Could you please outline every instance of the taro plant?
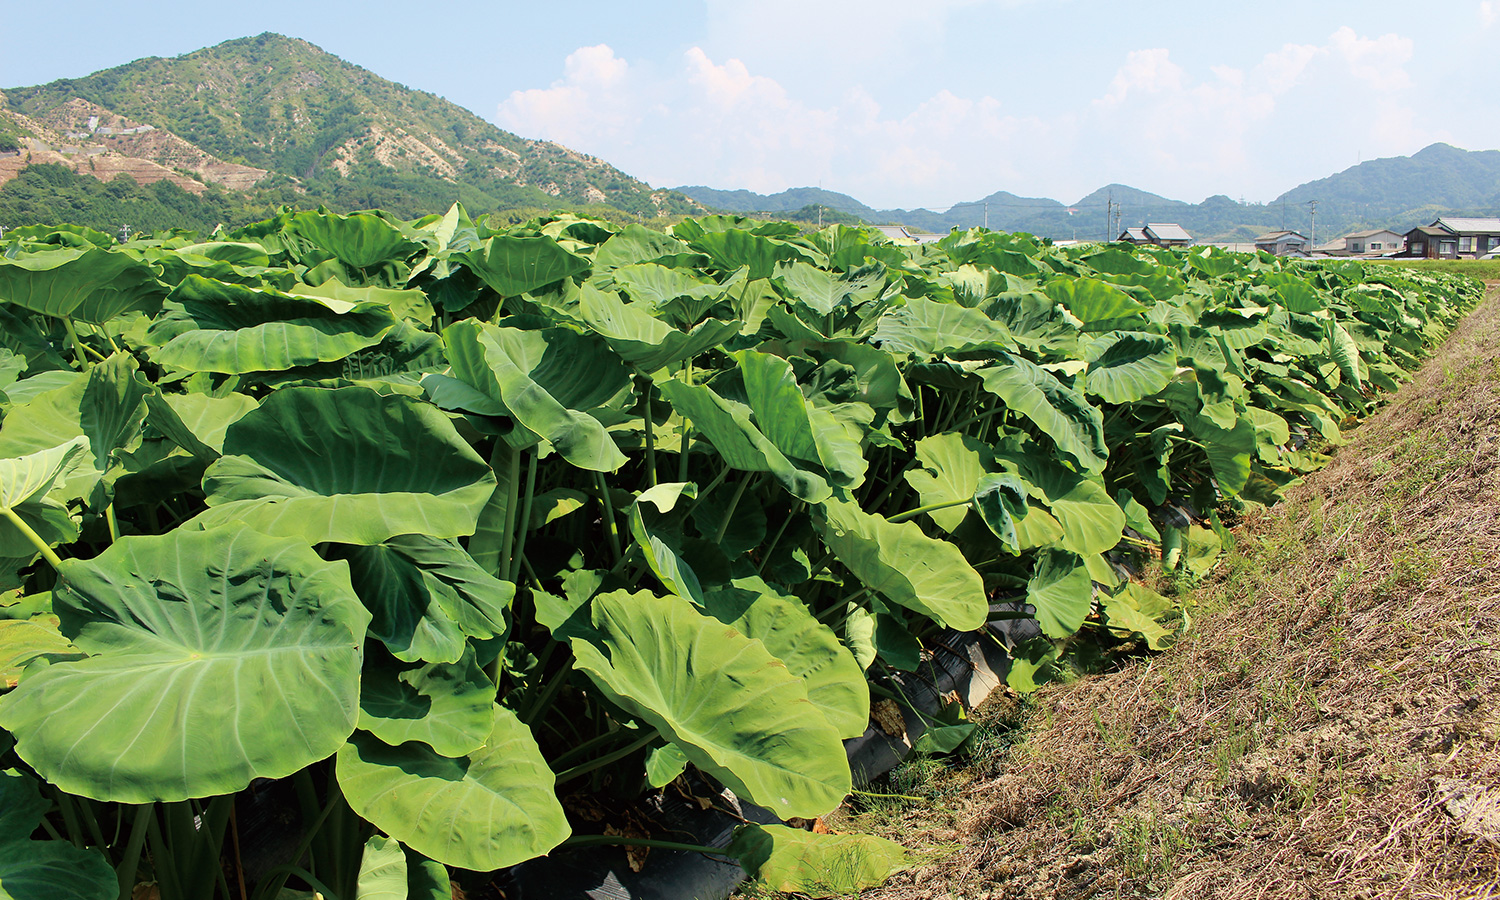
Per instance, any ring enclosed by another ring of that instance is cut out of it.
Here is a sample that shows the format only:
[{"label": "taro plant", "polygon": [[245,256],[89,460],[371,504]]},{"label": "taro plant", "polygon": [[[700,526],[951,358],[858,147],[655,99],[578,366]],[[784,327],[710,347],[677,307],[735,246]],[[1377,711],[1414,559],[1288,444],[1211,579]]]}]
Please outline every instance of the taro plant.
[{"label": "taro plant", "polygon": [[[787,819],[818,818],[854,789],[842,742],[867,730],[872,693],[902,699],[892,673],[913,670],[954,632],[973,632],[1008,649],[1010,684],[1025,690],[1054,675],[1064,656],[1167,646],[1184,615],[1130,576],[1149,558],[1174,572],[1200,572],[1216,556],[1224,514],[1278,498],[1479,299],[1474,282],[1349,264],[1311,264],[1217,252],[1052,246],[1025,236],[966,231],[925,246],[898,246],[844,225],[803,236],[791,225],[707,216],[662,233],[563,216],[505,228],[454,210],[408,223],[376,213],[293,212],[208,239],[166,234],[118,246],[78,229],[12,229],[0,251],[0,600],[0,882],[11,896],[126,897],[147,881],[165,898],[274,897],[289,883],[333,897],[448,897],[448,884],[569,847],[611,842],[683,848],[677,837],[628,837],[600,823],[688,769]],[[726,850],[778,888],[848,890],[880,881],[903,861],[897,848],[873,839],[746,827]],[[246,860],[245,811],[279,789],[294,838],[269,865]],[[952,750],[968,731],[937,720],[923,749]]]}]

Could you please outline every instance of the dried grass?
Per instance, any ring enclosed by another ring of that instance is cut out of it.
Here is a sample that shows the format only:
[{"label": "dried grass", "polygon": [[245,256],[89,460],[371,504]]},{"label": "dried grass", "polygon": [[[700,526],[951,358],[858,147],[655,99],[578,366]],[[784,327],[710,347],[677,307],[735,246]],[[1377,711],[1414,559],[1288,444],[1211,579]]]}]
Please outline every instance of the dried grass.
[{"label": "dried grass", "polygon": [[1239,547],[1217,579],[1201,588],[1195,632],[1175,649],[1113,672],[1046,689],[1031,703],[1020,742],[950,782],[948,800],[937,816],[910,811],[888,823],[887,832],[928,851],[956,838],[963,849],[865,895],[872,900],[919,897],[1010,898],[1165,897],[1175,900],[1286,900],[1312,898],[1500,898],[1500,844],[1453,817],[1454,784],[1481,790],[1500,786],[1500,303],[1493,290],[1392,403],[1352,433],[1328,467],[1291,492],[1285,504],[1251,517],[1237,529]]}]

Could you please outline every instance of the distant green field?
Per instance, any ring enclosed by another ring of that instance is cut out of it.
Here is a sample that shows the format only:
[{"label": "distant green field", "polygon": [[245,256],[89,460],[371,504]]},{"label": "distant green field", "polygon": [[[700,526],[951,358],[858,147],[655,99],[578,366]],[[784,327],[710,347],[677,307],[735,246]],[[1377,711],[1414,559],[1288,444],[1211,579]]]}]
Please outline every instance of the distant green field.
[{"label": "distant green field", "polygon": [[1411,259],[1409,260],[1372,260],[1377,263],[1431,271],[1472,276],[1484,280],[1500,280],[1500,260],[1443,260]]}]

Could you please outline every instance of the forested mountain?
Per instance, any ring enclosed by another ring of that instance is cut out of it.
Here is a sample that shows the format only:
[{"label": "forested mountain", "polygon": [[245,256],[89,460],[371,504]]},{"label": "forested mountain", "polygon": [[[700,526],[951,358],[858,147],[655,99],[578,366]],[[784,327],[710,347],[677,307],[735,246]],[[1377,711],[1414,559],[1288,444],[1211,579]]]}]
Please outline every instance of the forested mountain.
[{"label": "forested mountain", "polygon": [[[1500,212],[1500,151],[1468,151],[1436,143],[1413,155],[1368,161],[1330,177],[1300,185],[1269,203],[1243,203],[1218,194],[1196,204],[1175,200],[1120,184],[1107,185],[1069,205],[1046,198],[1029,198],[1002,191],[940,211],[872,208],[845,194],[803,187],[771,195],[688,186],[677,190],[708,206],[739,212],[775,211],[819,202],[877,224],[897,223],[937,233],[988,223],[990,228],[1033,233],[1055,239],[1116,237],[1122,228],[1167,221],[1181,225],[1201,241],[1248,241],[1264,231],[1287,229],[1309,234],[1313,226],[1310,200],[1316,200],[1318,241],[1358,230],[1383,227],[1404,231],[1445,214],[1494,215]],[[1119,218],[1109,217],[1112,203],[1119,207]]]},{"label": "forested mountain", "polygon": [[335,209],[382,208],[404,217],[439,211],[460,199],[475,213],[517,208],[600,207],[643,217],[695,211],[698,206],[675,192],[655,190],[599,159],[553,143],[520,138],[437,96],[397,85],[299,39],[264,34],[224,43],[175,58],[147,58],[84,77],[0,92],[0,182],[11,179],[28,163],[53,163],[107,180],[124,171],[139,183],[169,180],[193,195],[228,191],[223,206],[257,208],[284,198],[303,206],[324,203]]}]

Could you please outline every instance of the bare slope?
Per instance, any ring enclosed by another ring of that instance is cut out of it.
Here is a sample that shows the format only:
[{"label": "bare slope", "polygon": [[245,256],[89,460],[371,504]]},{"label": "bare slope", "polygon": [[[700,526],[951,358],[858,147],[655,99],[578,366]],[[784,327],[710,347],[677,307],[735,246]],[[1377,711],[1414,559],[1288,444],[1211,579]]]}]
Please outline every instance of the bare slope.
[{"label": "bare slope", "polygon": [[1500,299],[1492,293],[1389,406],[1360,427],[1328,467],[1293,492],[1285,504],[1243,523],[1238,549],[1217,582],[1204,586],[1196,631],[1176,649],[1114,672],[1043,690],[1029,705],[1016,745],[981,752],[974,767],[952,773],[908,772],[896,790],[947,791],[949,809],[929,814],[883,806],[860,817],[941,858],[936,865],[903,875],[870,897],[1054,898],[1162,896],[1172,898],[1443,898],[1500,897],[1500,449]]}]

